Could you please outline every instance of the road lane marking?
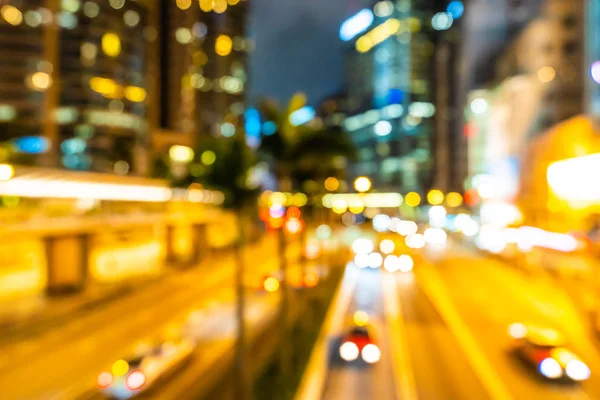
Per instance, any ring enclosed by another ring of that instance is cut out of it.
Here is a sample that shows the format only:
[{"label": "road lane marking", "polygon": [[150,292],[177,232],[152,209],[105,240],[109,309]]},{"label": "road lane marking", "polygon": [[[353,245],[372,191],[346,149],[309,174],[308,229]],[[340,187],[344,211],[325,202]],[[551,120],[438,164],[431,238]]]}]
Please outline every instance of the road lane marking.
[{"label": "road lane marking", "polygon": [[388,333],[387,337],[391,352],[391,358],[395,379],[396,396],[398,400],[414,400],[418,399],[415,380],[408,348],[408,339],[404,317],[397,288],[397,280],[395,274],[382,274],[382,279],[384,302],[384,314]]},{"label": "road lane marking", "polygon": [[322,399],[328,372],[329,346],[332,335],[337,333],[342,329],[345,317],[353,296],[358,281],[359,271],[357,267],[352,266],[348,266],[332,300],[323,323],[316,342],[313,348],[298,389],[293,400],[313,400]]},{"label": "road lane marking", "polygon": [[445,324],[456,339],[463,352],[467,358],[479,380],[494,400],[511,400],[513,397],[505,384],[495,371],[491,363],[479,346],[470,331],[468,327],[461,317],[451,300],[445,288],[441,278],[435,269],[427,265],[423,265],[415,272],[420,276],[419,283],[424,292],[438,312]]}]

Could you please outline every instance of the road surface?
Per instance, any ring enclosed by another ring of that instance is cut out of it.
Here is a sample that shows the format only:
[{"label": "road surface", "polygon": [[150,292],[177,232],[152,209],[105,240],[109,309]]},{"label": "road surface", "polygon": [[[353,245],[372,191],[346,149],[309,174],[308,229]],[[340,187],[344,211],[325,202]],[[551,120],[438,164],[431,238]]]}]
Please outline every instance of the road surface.
[{"label": "road surface", "polygon": [[[324,390],[323,400],[344,399],[387,399],[394,400],[395,396],[394,378],[389,357],[390,352],[386,331],[381,292],[381,275],[380,271],[361,270],[353,299],[347,311],[347,318],[350,322],[355,311],[360,310],[365,311],[370,315],[369,320],[373,325],[374,330],[379,338],[378,342],[382,355],[380,361],[373,365],[347,365],[340,362],[333,364],[328,374]],[[333,347],[331,351],[337,351]],[[344,333],[339,331],[340,336]]]},{"label": "road surface", "polygon": [[[234,300],[233,276],[234,266],[233,256],[228,254],[196,268],[167,275],[157,283],[136,291],[99,308],[75,317],[67,323],[35,336],[16,341],[0,349],[0,398],[14,400],[72,400],[94,388],[97,374],[116,360],[128,354],[137,342],[158,336],[171,329],[194,311],[218,310],[232,305]],[[246,282],[253,282],[278,267],[274,242],[261,242],[255,248],[246,252],[248,272],[245,278]],[[231,314],[225,313],[216,323],[228,322],[213,331],[221,334],[224,329],[231,330]],[[290,246],[290,259],[298,255],[299,246]],[[260,296],[249,301],[262,301]]]},{"label": "road surface", "polygon": [[[546,277],[517,269],[492,257],[488,256],[450,241],[445,250],[425,252],[425,258],[419,259],[415,268],[418,279],[430,281],[439,277],[445,288],[449,302],[454,305],[473,336],[480,351],[492,365],[492,373],[499,377],[514,399],[600,399],[600,358],[590,339],[586,327],[580,320],[580,314],[565,294]],[[558,384],[542,380],[536,372],[525,367],[511,352],[512,341],[507,333],[507,325],[517,321],[557,328],[564,332],[570,344],[584,359],[592,370],[592,379],[582,384]]]}]

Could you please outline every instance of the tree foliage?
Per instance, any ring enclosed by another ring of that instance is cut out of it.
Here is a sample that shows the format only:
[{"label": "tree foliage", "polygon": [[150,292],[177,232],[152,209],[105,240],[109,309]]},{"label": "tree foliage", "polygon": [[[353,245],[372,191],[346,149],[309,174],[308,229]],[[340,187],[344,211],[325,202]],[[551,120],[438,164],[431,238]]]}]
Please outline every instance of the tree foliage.
[{"label": "tree foliage", "polygon": [[[259,106],[263,118],[274,122],[278,128],[272,135],[264,136],[258,154],[270,163],[275,173],[280,180],[291,179],[294,186],[298,187],[301,182],[308,179],[317,180],[322,179],[329,174],[336,174],[343,170],[347,162],[357,160],[357,149],[347,134],[341,128],[318,128],[307,125],[290,128],[286,124],[291,110],[289,106],[286,111],[282,111],[272,100],[262,100]],[[284,134],[283,129],[289,129]]]}]

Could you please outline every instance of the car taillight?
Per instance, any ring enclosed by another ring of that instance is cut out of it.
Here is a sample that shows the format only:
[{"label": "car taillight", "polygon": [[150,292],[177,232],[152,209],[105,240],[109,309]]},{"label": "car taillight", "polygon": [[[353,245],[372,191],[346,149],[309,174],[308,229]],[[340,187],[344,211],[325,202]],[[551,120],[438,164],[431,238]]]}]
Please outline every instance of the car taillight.
[{"label": "car taillight", "polygon": [[144,386],[146,382],[146,378],[145,374],[141,371],[140,370],[136,370],[127,376],[126,383],[127,388],[130,390],[137,390]]},{"label": "car taillight", "polygon": [[111,385],[113,381],[113,377],[111,373],[104,371],[98,375],[97,382],[98,387],[101,388],[106,388]]}]

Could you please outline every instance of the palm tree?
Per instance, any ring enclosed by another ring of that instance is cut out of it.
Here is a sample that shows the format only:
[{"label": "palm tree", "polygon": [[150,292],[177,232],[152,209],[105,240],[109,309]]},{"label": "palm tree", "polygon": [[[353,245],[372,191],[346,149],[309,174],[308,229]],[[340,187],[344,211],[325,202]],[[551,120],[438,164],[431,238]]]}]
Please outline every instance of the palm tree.
[{"label": "palm tree", "polygon": [[[290,115],[305,105],[305,98],[303,94],[297,94],[290,101],[285,111],[281,110],[276,103],[270,100],[264,100],[260,102],[259,108],[263,118],[274,123],[276,127],[275,132],[268,136],[264,136],[258,153],[269,162],[279,182],[279,189],[283,191],[290,191],[300,188],[302,181],[309,178],[318,181],[324,181],[330,171],[342,169],[346,162],[356,158],[356,149],[346,134],[340,129],[319,129],[305,125],[293,126],[290,122]],[[286,240],[282,229],[278,229],[279,253],[282,297],[280,311],[280,322],[282,329],[283,340],[285,340],[288,332],[287,320],[288,312],[288,286],[286,280],[287,267],[286,256]],[[281,346],[281,372],[284,383],[288,375],[290,367],[290,359],[288,350],[285,346]]]},{"label": "palm tree", "polygon": [[235,370],[236,368],[236,399],[245,399],[251,391],[245,368],[245,349],[246,345],[244,320],[245,310],[245,290],[244,279],[245,262],[243,252],[243,247],[246,241],[246,232],[248,217],[256,214],[257,197],[258,191],[249,189],[246,184],[249,170],[255,163],[255,156],[245,143],[245,135],[240,134],[230,140],[225,137],[204,139],[195,150],[195,158],[190,167],[190,174],[183,180],[178,182],[181,187],[194,183],[199,183],[209,188],[222,191],[225,196],[224,207],[233,211],[236,215],[238,238],[234,247],[235,251],[236,266],[235,275],[237,332]]}]

